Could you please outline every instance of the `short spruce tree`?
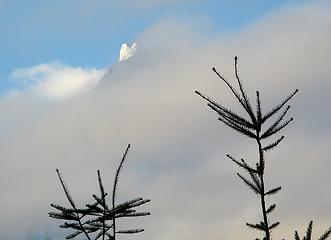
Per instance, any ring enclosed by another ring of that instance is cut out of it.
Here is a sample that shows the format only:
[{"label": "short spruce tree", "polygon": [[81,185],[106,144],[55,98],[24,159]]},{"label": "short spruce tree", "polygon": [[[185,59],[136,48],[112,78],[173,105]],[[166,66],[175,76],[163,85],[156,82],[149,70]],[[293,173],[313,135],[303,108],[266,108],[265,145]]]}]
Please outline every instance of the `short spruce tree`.
[{"label": "short spruce tree", "polygon": [[150,215],[150,212],[137,212],[135,208],[150,201],[149,199],[138,198],[118,204],[116,204],[116,194],[119,175],[128,152],[130,145],[128,145],[117,169],[114,180],[110,204],[108,204],[106,200],[107,194],[103,185],[101,175],[99,170],[97,171],[100,196],[93,194],[93,202],[86,204],[84,208],[78,208],[70,194],[68,189],[58,169],[56,171],[65,194],[70,204],[70,207],[64,207],[57,204],[52,204],[50,205],[58,211],[56,212],[50,212],[49,216],[53,218],[67,220],[59,228],[63,228],[75,230],[65,238],[70,239],[83,235],[89,240],[93,239],[112,240],[116,240],[116,234],[132,234],[144,231],[144,229],[136,229],[118,230],[116,227],[116,222],[119,218],[136,217]]},{"label": "short spruce tree", "polygon": [[[263,232],[262,240],[271,240],[271,231],[279,225],[279,221],[271,222],[268,216],[276,209],[276,204],[267,205],[266,198],[275,194],[281,190],[280,186],[270,189],[266,189],[265,184],[265,173],[266,167],[265,156],[265,152],[273,149],[278,146],[284,138],[284,136],[271,140],[278,133],[286,127],[289,123],[293,121],[293,118],[285,119],[290,108],[289,101],[295,96],[298,91],[297,89],[270,110],[266,112],[262,111],[262,106],[259,91],[256,91],[256,99],[255,108],[245,92],[243,84],[239,77],[237,64],[239,59],[235,56],[234,61],[234,71],[239,90],[236,90],[225,77],[214,68],[212,70],[226,85],[232,93],[243,109],[247,116],[242,116],[236,113],[232,110],[215,101],[198,91],[195,92],[206,101],[209,108],[217,113],[219,121],[243,135],[252,139],[256,142],[258,154],[258,159],[254,166],[249,165],[242,157],[240,160],[229,154],[225,155],[240,168],[246,172],[247,176],[237,172],[238,177],[259,197],[262,215],[262,220],[256,223],[245,223],[249,227]],[[300,238],[296,230],[294,235],[295,240],[312,240],[312,230],[313,222],[311,221],[308,226],[305,237]],[[331,227],[318,239],[325,240],[331,235]]]}]

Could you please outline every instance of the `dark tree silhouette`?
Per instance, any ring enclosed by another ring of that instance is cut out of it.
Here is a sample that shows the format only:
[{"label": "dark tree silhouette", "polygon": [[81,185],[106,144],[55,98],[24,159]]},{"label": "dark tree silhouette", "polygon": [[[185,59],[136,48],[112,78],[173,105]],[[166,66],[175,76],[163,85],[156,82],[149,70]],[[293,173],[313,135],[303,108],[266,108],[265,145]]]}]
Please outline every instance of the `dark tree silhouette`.
[{"label": "dark tree silhouette", "polygon": [[[313,221],[310,221],[309,225],[308,226],[306,231],[306,235],[302,238],[300,238],[298,233],[296,230],[294,234],[295,240],[312,240],[312,233]],[[326,240],[331,234],[331,227],[321,235],[322,236],[317,239],[319,240]]]},{"label": "dark tree silhouette", "polygon": [[94,239],[96,240],[100,238],[104,239],[115,240],[116,238],[116,234],[130,234],[142,232],[144,229],[117,230],[116,225],[116,220],[120,218],[145,216],[151,214],[148,212],[137,212],[135,208],[150,201],[149,199],[138,198],[116,205],[116,193],[119,176],[121,170],[129,149],[130,147],[130,143],[127,147],[116,172],[113,185],[111,207],[108,206],[106,199],[107,194],[105,191],[102,181],[101,175],[99,170],[97,171],[99,188],[100,188],[100,196],[92,195],[94,199],[93,203],[87,204],[85,208],[78,208],[70,194],[58,169],[56,169],[60,182],[71,207],[68,208],[55,204],[50,205],[59,212],[50,212],[49,217],[70,221],[60,225],[60,228],[67,228],[72,229],[75,231],[66,237],[66,239],[70,239],[83,234],[88,240]]},{"label": "dark tree silhouette", "polygon": [[[247,116],[241,116],[230,109],[225,107],[198,91],[195,92],[206,101],[208,106],[217,113],[221,122],[227,126],[252,139],[256,142],[258,151],[258,160],[254,166],[250,166],[244,159],[238,160],[229,154],[225,155],[238,166],[247,172],[248,178],[239,173],[237,175],[255,194],[259,196],[262,214],[262,221],[255,223],[245,223],[249,227],[262,231],[264,234],[263,240],[271,240],[271,231],[279,225],[279,221],[270,223],[269,215],[276,209],[276,204],[266,205],[266,198],[280,191],[282,187],[276,187],[269,189],[265,189],[265,152],[274,149],[284,139],[284,135],[266,144],[264,142],[273,137],[287,126],[294,118],[284,119],[290,108],[288,103],[295,95],[298,91],[297,89],[266,113],[262,111],[261,101],[259,91],[256,91],[256,108],[253,110],[253,105],[245,92],[243,84],[239,77],[237,63],[237,57],[234,58],[234,74],[239,87],[239,92],[234,88],[227,79],[214,68],[212,69],[217,76],[225,83],[240,104]],[[312,221],[307,229],[307,236],[302,240],[311,240]],[[324,240],[331,234],[331,228],[322,235],[319,240]],[[296,231],[295,236],[295,240],[300,240]]]}]

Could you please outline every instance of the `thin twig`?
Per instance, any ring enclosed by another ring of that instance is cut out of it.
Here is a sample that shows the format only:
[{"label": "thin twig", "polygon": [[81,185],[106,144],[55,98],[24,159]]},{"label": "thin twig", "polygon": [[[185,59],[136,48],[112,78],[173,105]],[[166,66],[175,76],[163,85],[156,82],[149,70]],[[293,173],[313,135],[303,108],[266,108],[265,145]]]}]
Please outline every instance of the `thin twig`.
[{"label": "thin twig", "polygon": [[[113,186],[112,199],[112,208],[115,209],[115,205],[116,191],[118,181],[120,172],[122,167],[125,160],[130,147],[130,145],[129,143],[124,153],[120,163],[117,169],[115,177]],[[115,240],[116,230],[116,226],[115,215],[113,218],[113,236],[114,240]]]}]

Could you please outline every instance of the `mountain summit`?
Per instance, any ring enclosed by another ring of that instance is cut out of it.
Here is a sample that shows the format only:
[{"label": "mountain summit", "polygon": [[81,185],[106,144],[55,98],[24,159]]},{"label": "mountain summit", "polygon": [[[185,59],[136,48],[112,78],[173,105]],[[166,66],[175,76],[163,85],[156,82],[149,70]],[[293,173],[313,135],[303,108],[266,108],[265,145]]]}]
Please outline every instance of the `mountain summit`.
[{"label": "mountain summit", "polygon": [[137,44],[135,43],[132,44],[131,47],[126,43],[123,43],[120,50],[119,61],[120,62],[126,60],[134,55],[137,49]]}]

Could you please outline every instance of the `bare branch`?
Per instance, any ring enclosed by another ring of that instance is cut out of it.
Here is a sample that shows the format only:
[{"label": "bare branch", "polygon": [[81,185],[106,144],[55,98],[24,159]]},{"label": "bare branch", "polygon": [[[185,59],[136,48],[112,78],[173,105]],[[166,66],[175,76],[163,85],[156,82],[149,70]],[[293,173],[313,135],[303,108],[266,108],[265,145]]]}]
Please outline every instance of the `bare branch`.
[{"label": "bare branch", "polygon": [[262,119],[261,124],[262,124],[268,119],[276,113],[290,100],[291,100],[298,91],[298,90],[297,88],[294,92],[287,97],[278,105],[272,109],[272,110],[262,117]]}]

